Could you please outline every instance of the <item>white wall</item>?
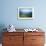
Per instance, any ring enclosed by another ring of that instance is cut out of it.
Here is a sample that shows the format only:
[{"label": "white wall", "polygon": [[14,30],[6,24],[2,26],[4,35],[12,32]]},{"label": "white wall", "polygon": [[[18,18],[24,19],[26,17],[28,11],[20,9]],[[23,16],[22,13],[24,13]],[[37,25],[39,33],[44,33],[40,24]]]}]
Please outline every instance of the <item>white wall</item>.
[{"label": "white wall", "polygon": [[[46,7],[45,3],[46,5],[46,0],[2,0],[0,1],[1,3],[1,9],[0,20],[0,24],[4,24],[6,26],[10,24],[12,24],[17,28],[27,28],[31,27],[29,28],[34,27],[39,27],[40,24],[40,28],[41,26],[44,30],[45,32],[46,30],[46,20],[45,22],[46,18]],[[18,7],[33,7],[34,9],[34,17],[35,17],[32,21],[31,19],[29,20],[18,20],[17,17],[17,13],[18,15],[17,10]]]}]

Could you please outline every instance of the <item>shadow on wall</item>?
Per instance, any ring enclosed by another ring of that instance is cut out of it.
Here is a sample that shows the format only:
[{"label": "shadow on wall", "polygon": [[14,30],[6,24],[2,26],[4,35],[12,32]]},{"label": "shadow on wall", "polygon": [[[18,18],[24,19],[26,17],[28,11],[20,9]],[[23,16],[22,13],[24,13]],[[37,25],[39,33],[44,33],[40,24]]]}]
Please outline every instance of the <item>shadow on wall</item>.
[{"label": "shadow on wall", "polygon": [[6,27],[5,26],[4,24],[0,24],[0,43],[2,43],[2,36],[4,35],[1,33],[6,31],[2,30]]}]

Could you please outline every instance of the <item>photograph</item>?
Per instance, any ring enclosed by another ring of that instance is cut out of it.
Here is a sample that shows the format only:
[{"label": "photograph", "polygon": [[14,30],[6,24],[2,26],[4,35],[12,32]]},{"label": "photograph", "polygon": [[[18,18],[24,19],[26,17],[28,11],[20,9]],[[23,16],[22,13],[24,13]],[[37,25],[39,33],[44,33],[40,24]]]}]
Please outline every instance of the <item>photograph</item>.
[{"label": "photograph", "polygon": [[34,15],[34,8],[28,7],[19,7],[18,10],[18,19],[33,19]]}]

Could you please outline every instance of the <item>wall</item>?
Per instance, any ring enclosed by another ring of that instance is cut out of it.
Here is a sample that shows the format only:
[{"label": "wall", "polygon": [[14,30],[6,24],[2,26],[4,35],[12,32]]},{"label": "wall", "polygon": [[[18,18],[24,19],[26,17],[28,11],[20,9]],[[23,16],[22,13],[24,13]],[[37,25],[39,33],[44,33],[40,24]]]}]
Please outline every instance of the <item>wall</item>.
[{"label": "wall", "polygon": [[[41,28],[42,26],[44,30],[46,27],[46,20],[45,22],[46,18],[46,7],[45,3],[46,5],[46,0],[19,0],[21,1],[17,0],[1,0],[1,9],[0,22],[0,26],[2,24],[6,26],[10,24],[16,25],[14,26],[17,28],[24,28],[35,27],[39,27],[40,24]],[[17,17],[17,8],[20,7],[33,7],[34,9],[34,16],[35,18],[31,20],[18,20]]]}]

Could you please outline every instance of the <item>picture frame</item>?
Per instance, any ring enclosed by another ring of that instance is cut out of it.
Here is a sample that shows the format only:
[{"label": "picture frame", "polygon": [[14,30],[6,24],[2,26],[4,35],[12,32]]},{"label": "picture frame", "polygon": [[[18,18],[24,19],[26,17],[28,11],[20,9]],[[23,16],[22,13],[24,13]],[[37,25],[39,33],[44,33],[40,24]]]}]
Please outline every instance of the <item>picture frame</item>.
[{"label": "picture frame", "polygon": [[19,7],[18,10],[18,19],[33,19],[34,17],[34,8],[30,7]]}]

